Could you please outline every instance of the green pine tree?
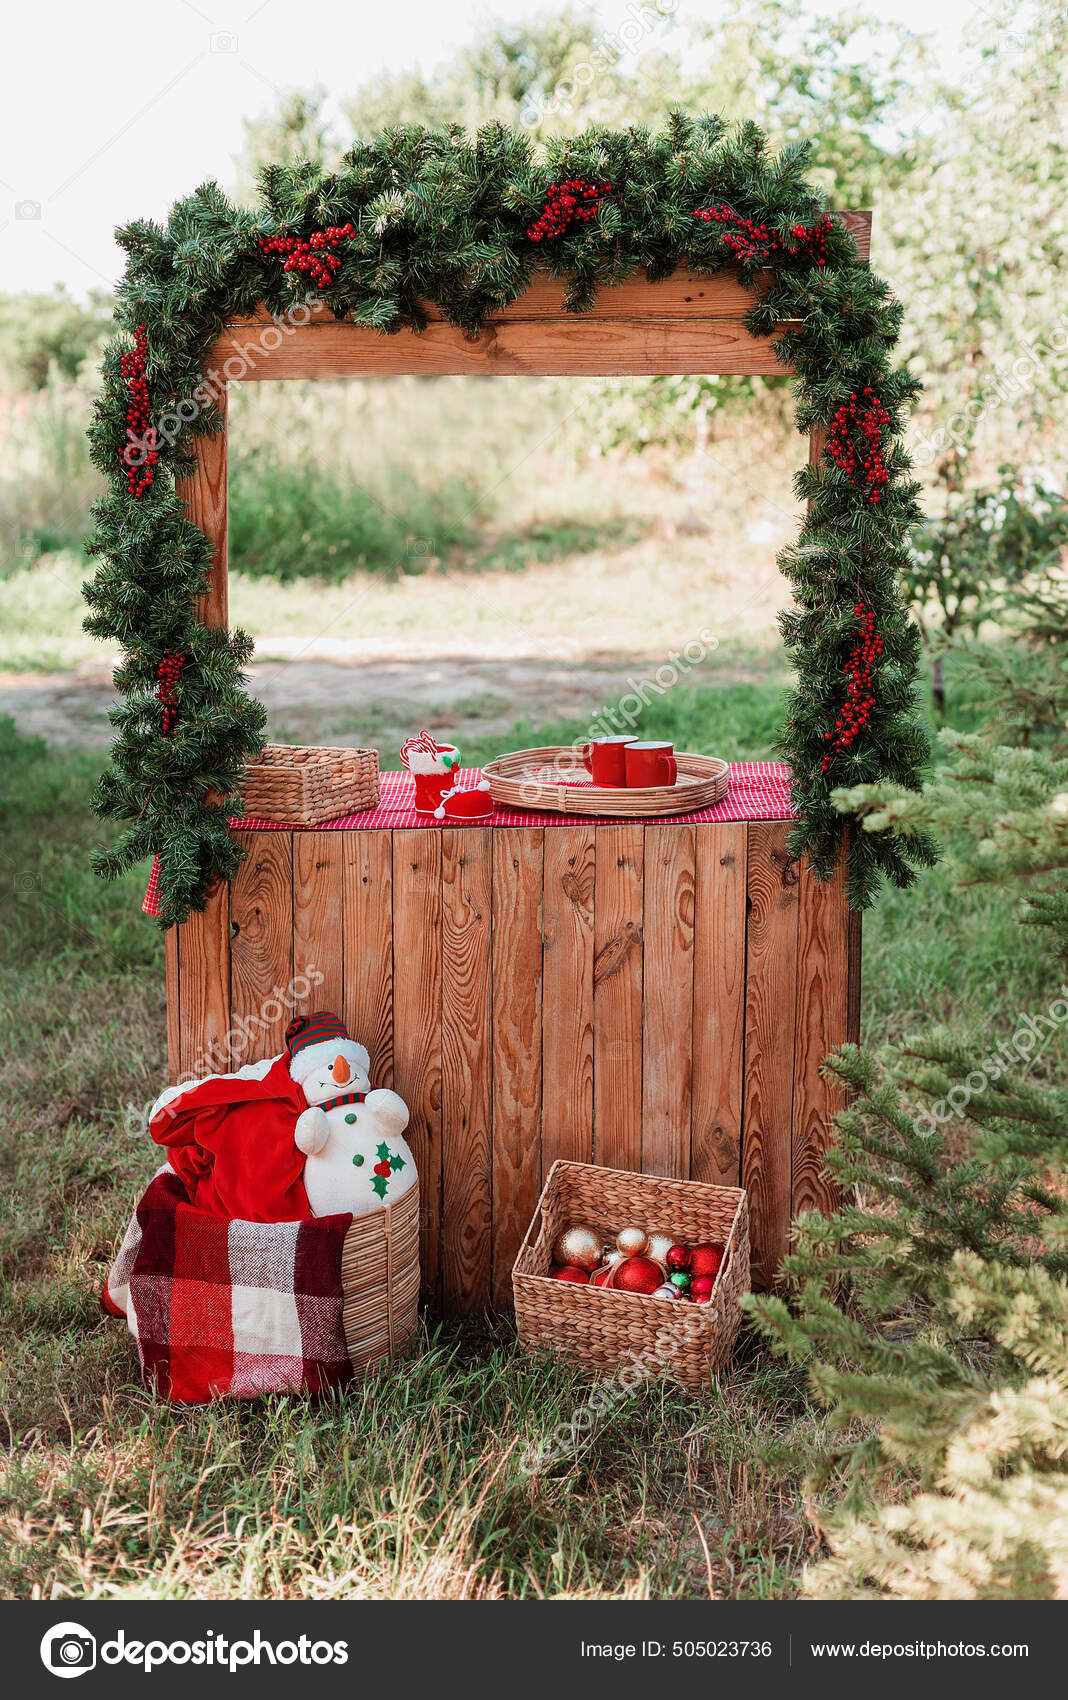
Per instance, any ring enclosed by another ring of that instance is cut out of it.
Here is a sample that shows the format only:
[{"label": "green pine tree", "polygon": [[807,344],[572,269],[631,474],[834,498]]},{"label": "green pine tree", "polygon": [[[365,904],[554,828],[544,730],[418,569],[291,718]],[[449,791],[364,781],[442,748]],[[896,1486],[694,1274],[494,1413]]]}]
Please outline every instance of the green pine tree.
[{"label": "green pine tree", "polygon": [[[876,1055],[848,1046],[825,1065],[853,1094],[827,1162],[846,1200],[836,1216],[802,1215],[786,1270],[787,1296],[754,1296],[749,1309],[774,1348],[808,1364],[813,1391],[829,1410],[837,1441],[810,1486],[813,1514],[829,1553],[806,1574],[806,1591],[816,1597],[1063,1597],[1068,1588],[1068,1088],[1064,1082],[1068,1017],[1068,762],[1043,753],[945,733],[951,764],[922,797],[885,784],[840,794],[836,800],[872,837],[951,830],[966,844],[958,866],[963,880],[1021,887],[1025,918],[1052,947],[1048,1006],[1021,1022],[1016,1032],[968,1042],[942,1028]],[[833,1512],[818,1508],[838,1494]]]}]

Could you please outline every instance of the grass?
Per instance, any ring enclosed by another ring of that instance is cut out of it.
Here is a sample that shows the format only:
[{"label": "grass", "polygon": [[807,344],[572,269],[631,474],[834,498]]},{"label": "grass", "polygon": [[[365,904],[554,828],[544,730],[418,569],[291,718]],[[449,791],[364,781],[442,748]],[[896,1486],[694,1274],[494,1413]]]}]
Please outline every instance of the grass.
[{"label": "grass", "polygon": [[[95,755],[29,741],[1,721],[3,871],[9,894],[0,958],[0,1324],[6,1344],[0,1372],[0,1412],[8,1444],[0,1482],[0,1592],[7,1596],[68,1597],[775,1598],[793,1594],[811,1537],[803,1502],[804,1463],[825,1448],[825,1425],[798,1372],[775,1362],[748,1336],[707,1399],[649,1386],[620,1404],[571,1452],[529,1477],[520,1466],[527,1447],[545,1440],[581,1406],[584,1384],[562,1365],[521,1355],[506,1320],[425,1325],[419,1351],[332,1403],[285,1399],[241,1408],[157,1409],[139,1386],[134,1348],[123,1327],[100,1316],[96,1295],[135,1194],[155,1165],[138,1114],[164,1076],[161,938],[137,912],[144,870],[111,887],[92,878],[86,849],[101,833],[87,806]],[[1049,1001],[1047,964],[1017,924],[1015,899],[995,892],[961,894],[943,865],[912,894],[888,894],[866,922],[864,1028],[874,1043],[948,1015],[964,1030],[1011,1033],[1016,1012]],[[686,683],[648,706],[641,729],[698,747],[752,755],[769,748],[784,685],[781,664],[741,650],[725,659],[743,678],[728,692]],[[581,726],[517,728],[516,739],[576,736]]]},{"label": "grass", "polygon": [[[162,938],[138,912],[146,868],[107,886],[88,872],[88,847],[104,835],[88,806],[99,753],[27,739],[0,717],[0,878],[0,1333],[0,1592],[6,1596],[775,1598],[793,1593],[812,1537],[804,1506],[804,1463],[825,1449],[825,1424],[797,1371],[772,1361],[749,1335],[706,1399],[649,1386],[622,1403],[566,1456],[528,1477],[521,1457],[581,1407],[585,1385],[560,1364],[519,1354],[508,1322],[425,1323],[419,1352],[330,1403],[283,1399],[243,1408],[159,1409],[145,1396],[127,1331],[100,1315],[97,1293],[135,1197],[155,1165],[142,1114],[165,1077]],[[613,665],[642,676],[703,628],[718,644],[699,670],[643,710],[641,731],[734,758],[770,755],[788,673],[766,639],[783,587],[768,561],[793,530],[792,457],[761,453],[757,488],[752,441],[718,445],[697,490],[643,460],[621,469],[585,456],[568,427],[572,393],[552,384],[407,380],[371,385],[245,386],[235,395],[232,618],[255,634],[262,656],[324,655],[326,643],[354,644],[362,656],[432,658],[439,669],[476,655],[494,666],[441,707],[442,726],[464,722],[464,758],[477,763],[507,747],[586,736],[597,702],[563,719],[545,704],[573,662],[590,672],[589,692],[613,689]],[[907,895],[889,891],[865,922],[863,1031],[876,1044],[940,1020],[995,1041],[1049,999],[1047,964],[1009,894],[959,891],[944,864]],[[1,458],[0,671],[100,670],[108,651],[82,634],[78,587],[86,569],[76,546],[96,484],[81,451],[88,392],[55,389],[0,413]],[[331,727],[360,737],[389,721],[393,705],[361,702],[333,705]],[[544,681],[519,709],[522,664]],[[956,689],[954,721],[975,712]],[[286,577],[315,566],[320,582]]]}]

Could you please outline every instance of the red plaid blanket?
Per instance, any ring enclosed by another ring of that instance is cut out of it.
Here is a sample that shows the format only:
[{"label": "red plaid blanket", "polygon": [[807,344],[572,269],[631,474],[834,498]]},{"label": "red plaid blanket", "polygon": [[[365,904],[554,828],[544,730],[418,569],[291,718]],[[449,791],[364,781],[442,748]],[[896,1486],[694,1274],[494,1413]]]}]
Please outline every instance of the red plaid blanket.
[{"label": "red plaid blanket", "polygon": [[102,1295],[107,1312],[125,1317],[137,1341],[145,1384],[176,1402],[199,1403],[218,1396],[249,1397],[280,1391],[319,1392],[347,1381],[352,1374],[343,1329],[342,1247],[352,1217],[346,1214],[306,1221],[267,1224],[228,1219],[193,1208],[179,1176],[166,1167],[151,1180],[136,1209]]}]

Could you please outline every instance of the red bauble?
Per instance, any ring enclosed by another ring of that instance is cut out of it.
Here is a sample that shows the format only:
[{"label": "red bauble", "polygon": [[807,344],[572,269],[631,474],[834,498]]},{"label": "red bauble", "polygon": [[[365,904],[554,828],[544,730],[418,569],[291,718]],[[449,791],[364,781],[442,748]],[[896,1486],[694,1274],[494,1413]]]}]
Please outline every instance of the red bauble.
[{"label": "red bauble", "polygon": [[692,1248],[691,1270],[694,1276],[716,1276],[723,1260],[723,1248],[710,1242],[703,1242]]},{"label": "red bauble", "polygon": [[604,1287],[610,1284],[611,1278],[614,1273],[614,1266],[603,1266],[592,1273],[589,1278],[590,1284],[599,1287]]},{"label": "red bauble", "polygon": [[587,1271],[572,1265],[566,1265],[552,1269],[551,1277],[557,1280],[575,1283],[588,1284],[590,1278]]},{"label": "red bauble", "polygon": [[696,1298],[710,1295],[715,1285],[716,1279],[715,1275],[695,1275],[691,1281],[691,1296]]},{"label": "red bauble", "polygon": [[663,1283],[663,1271],[654,1261],[642,1256],[635,1256],[627,1259],[615,1268],[612,1286],[617,1290],[650,1295]]},{"label": "red bauble", "polygon": [[707,1293],[692,1293],[691,1298],[692,1302],[699,1305],[709,1304],[711,1297],[711,1292]]},{"label": "red bauble", "polygon": [[691,1247],[675,1243],[668,1251],[666,1261],[669,1268],[674,1271],[688,1271],[691,1265]]}]

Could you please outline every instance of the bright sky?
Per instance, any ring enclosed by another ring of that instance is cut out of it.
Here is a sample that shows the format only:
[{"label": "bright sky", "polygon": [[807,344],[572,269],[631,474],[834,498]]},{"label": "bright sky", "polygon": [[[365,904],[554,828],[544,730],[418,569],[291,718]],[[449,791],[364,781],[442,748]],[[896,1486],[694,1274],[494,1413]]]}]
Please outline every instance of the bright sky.
[{"label": "bright sky", "polygon": [[[111,235],[115,225],[135,217],[165,217],[172,201],[211,177],[230,188],[243,139],[242,120],[272,110],[284,89],[322,84],[342,96],[382,69],[431,68],[471,36],[475,24],[487,15],[516,21],[552,7],[530,0],[396,0],[391,6],[360,0],[319,0],[311,7],[274,0],[152,0],[132,7],[127,0],[47,0],[8,7],[4,27],[5,84],[0,102],[0,291],[46,289],[63,280],[78,294],[114,283],[124,260]],[[919,31],[934,30],[947,57],[955,59],[969,19],[983,10],[965,0],[881,0],[875,11]],[[603,28],[616,29],[638,0],[603,0],[597,7]],[[678,0],[677,17],[716,17],[717,0]],[[812,0],[816,10],[836,10],[832,0]]]}]

